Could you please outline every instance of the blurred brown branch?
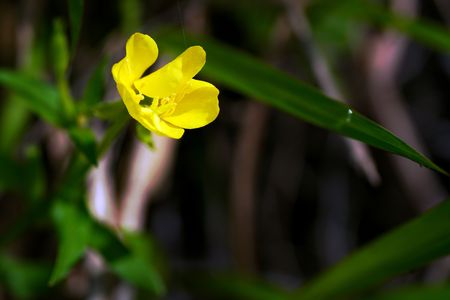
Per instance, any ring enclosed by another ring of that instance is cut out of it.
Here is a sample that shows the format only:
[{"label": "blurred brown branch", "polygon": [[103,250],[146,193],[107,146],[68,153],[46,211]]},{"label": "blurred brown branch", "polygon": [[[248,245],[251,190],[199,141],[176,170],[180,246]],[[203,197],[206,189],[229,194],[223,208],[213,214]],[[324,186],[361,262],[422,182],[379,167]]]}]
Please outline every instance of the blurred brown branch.
[{"label": "blurred brown branch", "polygon": [[[376,118],[408,143],[423,153],[425,152],[425,148],[404,103],[405,102],[397,84],[397,76],[408,41],[404,36],[391,31],[387,31],[375,36],[369,40],[366,48],[368,52],[366,58],[367,78],[369,99]],[[444,198],[444,193],[431,171],[420,167],[411,161],[395,156],[391,156],[398,174],[410,198],[418,210],[422,211],[434,205]],[[392,4],[393,10],[399,13],[413,16],[417,14],[418,5],[417,1],[405,0],[394,0]]]}]

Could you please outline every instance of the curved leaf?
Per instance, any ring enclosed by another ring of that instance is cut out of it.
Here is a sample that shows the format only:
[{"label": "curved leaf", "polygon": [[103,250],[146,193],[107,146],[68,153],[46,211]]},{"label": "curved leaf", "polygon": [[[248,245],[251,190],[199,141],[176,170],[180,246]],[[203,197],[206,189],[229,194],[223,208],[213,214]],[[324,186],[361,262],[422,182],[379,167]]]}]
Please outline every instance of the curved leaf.
[{"label": "curved leaf", "polygon": [[439,257],[449,254],[450,250],[450,203],[449,199],[428,212],[395,230],[383,236],[350,256],[335,267],[298,291],[293,298],[305,300],[312,299],[336,299],[366,289],[391,277],[423,265]]},{"label": "curved leaf", "polygon": [[[424,156],[383,127],[360,114],[348,106],[326,96],[318,90],[300,81],[285,73],[270,66],[251,56],[216,41],[197,39],[187,37],[187,44],[200,44],[205,48],[207,55],[207,62],[201,74],[213,81],[293,115],[307,122],[363,142],[378,148],[403,156],[431,169],[447,174],[447,173]],[[166,49],[175,53],[179,53],[187,46],[182,37],[170,32],[159,35],[159,45]]]},{"label": "curved leaf", "polygon": [[372,297],[367,298],[370,300],[424,300],[422,299],[431,300],[435,300],[450,299],[450,286],[447,284],[443,285],[427,286],[415,286],[407,287],[386,292],[382,294]]},{"label": "curved leaf", "polygon": [[61,114],[62,109],[58,91],[52,86],[42,81],[22,73],[6,69],[0,69],[0,84],[21,96],[19,99],[23,101],[29,109],[36,113],[45,120],[57,126],[63,126],[66,122],[63,114]]}]

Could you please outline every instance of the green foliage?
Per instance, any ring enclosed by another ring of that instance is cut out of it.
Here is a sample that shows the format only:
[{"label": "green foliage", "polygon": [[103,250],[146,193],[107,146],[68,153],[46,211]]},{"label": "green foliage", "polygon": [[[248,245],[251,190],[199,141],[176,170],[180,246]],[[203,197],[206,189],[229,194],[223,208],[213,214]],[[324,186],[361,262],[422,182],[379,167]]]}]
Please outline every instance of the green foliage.
[{"label": "green foliage", "polygon": [[99,252],[106,261],[112,271],[131,283],[155,295],[162,295],[165,291],[165,286],[161,272],[160,265],[162,264],[163,256],[155,250],[155,246],[148,236],[144,236],[137,234],[123,232],[123,242],[118,239],[118,235],[102,225],[94,221],[80,204],[61,200],[57,200],[53,208],[52,215],[57,229],[60,242],[58,256],[50,280],[50,284],[54,284],[66,277],[75,263],[83,256],[87,248],[91,248]]},{"label": "green foliage", "polygon": [[20,137],[24,130],[25,125],[29,119],[29,112],[26,108],[22,100],[16,95],[10,95],[9,99],[3,105],[0,118],[0,128],[2,133],[0,136],[0,153],[12,153],[16,144],[19,141]]},{"label": "green foliage", "polygon": [[19,99],[32,111],[48,122],[56,126],[62,126],[68,122],[61,113],[61,109],[62,107],[60,98],[57,89],[53,86],[43,81],[34,78],[34,77],[17,72],[5,69],[0,69],[0,84],[5,87],[21,96]]},{"label": "green foliage", "polygon": [[427,286],[413,286],[405,288],[398,289],[391,291],[389,291],[373,297],[369,297],[368,300],[420,300],[424,299],[431,300],[441,300],[450,298],[450,287],[446,284],[439,284],[441,285]]},{"label": "green foliage", "polygon": [[81,100],[80,99],[79,107],[80,111],[85,111],[91,108],[102,100],[104,89],[104,76],[106,71],[107,63],[107,59],[103,58],[98,65],[91,76],[86,86]]},{"label": "green foliage", "polygon": [[[31,146],[24,152],[24,159],[21,163],[10,158],[10,156],[4,154],[0,154],[0,164],[3,168],[0,168],[0,191],[11,190],[18,189],[30,203],[35,202],[43,196],[45,192],[45,185],[44,168],[42,164],[42,157],[40,151],[37,147]],[[20,189],[22,185],[27,185],[27,189]]]},{"label": "green foliage", "polygon": [[447,200],[433,209],[395,230],[383,236],[356,252],[329,271],[324,273],[315,280],[298,291],[296,299],[334,299],[366,289],[391,277],[408,271],[429,262],[450,252],[450,237],[448,233],[450,229],[450,220],[448,216],[450,212],[450,201]]},{"label": "green foliage", "polygon": [[[308,9],[309,13],[315,27],[315,33],[323,43],[327,43],[327,38],[336,41],[340,42],[348,38],[355,28],[364,28],[362,25],[374,24],[395,30],[405,35],[434,49],[448,53],[450,52],[450,31],[442,26],[425,19],[415,19],[392,12],[381,5],[369,0],[350,0],[344,1],[322,0],[314,0]],[[341,40],[337,37],[345,37]]]},{"label": "green foliage", "polygon": [[59,247],[57,259],[50,278],[49,282],[50,286],[55,284],[66,277],[75,263],[83,256],[87,247],[92,232],[91,225],[92,221],[88,218],[78,209],[72,204],[63,200],[57,200],[53,206],[52,211],[52,217],[55,223],[55,227],[58,231],[59,243]]},{"label": "green foliage", "polygon": [[126,108],[122,101],[120,99],[119,101],[107,102],[103,102],[96,105],[92,107],[92,114],[98,118],[105,120],[115,120],[118,116],[126,114]]},{"label": "green foliage", "polygon": [[82,21],[84,4],[84,0],[68,0],[69,13],[71,32],[71,52],[74,53],[79,37],[80,34]]},{"label": "green foliage", "polygon": [[15,296],[19,299],[26,299],[44,292],[47,288],[46,279],[50,271],[50,264],[33,261],[23,261],[9,255],[2,253],[0,256],[0,283]]},{"label": "green foliage", "polygon": [[[67,0],[69,21],[57,18],[48,29],[35,34],[36,39],[28,49],[18,49],[25,54],[19,70],[0,68],[0,85],[9,92],[3,102],[0,124],[0,199],[19,201],[20,215],[0,233],[0,287],[16,298],[35,298],[67,278],[76,264],[80,262],[87,251],[93,251],[101,257],[110,272],[143,291],[149,297],[162,297],[169,289],[169,273],[177,274],[170,280],[191,294],[214,299],[248,299],[261,300],[302,299],[356,299],[360,296],[373,300],[410,299],[450,299],[450,290],[447,284],[432,286],[415,286],[368,295],[367,291],[398,275],[414,269],[450,253],[450,202],[447,201],[356,251],[334,267],[297,290],[290,292],[257,278],[245,277],[241,274],[201,273],[192,270],[180,273],[170,269],[163,252],[149,233],[128,232],[118,228],[110,228],[90,215],[86,205],[86,181],[89,172],[102,158],[120,134],[125,131],[131,119],[123,101],[102,101],[110,73],[111,62],[107,56],[98,63],[91,75],[71,80],[83,68],[72,64],[78,58],[74,55],[80,36],[84,6],[84,0]],[[200,75],[207,77],[221,89],[221,97],[229,92],[242,94],[319,127],[405,157],[433,170],[446,174],[444,170],[381,126],[358,113],[352,108],[326,96],[322,92],[267,64],[261,59],[212,39],[208,34],[197,38],[185,34],[181,34],[163,30],[156,39],[162,57],[169,52],[179,55],[189,44],[199,44],[206,49],[207,62]],[[318,43],[335,61],[355,46],[367,29],[384,28],[396,31],[439,51],[450,53],[450,31],[427,20],[401,16],[372,1],[360,0],[337,1],[329,0],[310,1],[306,12]],[[225,9],[239,25],[243,45],[255,53],[267,55],[266,48],[276,27],[285,19],[285,12],[272,2],[244,0],[230,5],[229,1],[215,1],[216,9]],[[50,263],[18,258],[9,254],[10,247],[14,253],[16,241],[34,228],[42,228],[57,233],[57,255],[52,268]],[[62,165],[55,165],[45,140],[26,133],[33,131],[31,112],[39,119],[63,131],[75,145],[73,153],[67,152]],[[121,31],[129,33],[139,30],[145,11],[150,5],[138,0],[129,1],[121,0],[118,4]],[[155,151],[152,133],[140,125],[134,124],[136,137]],[[91,125],[103,123],[104,134],[98,142]],[[177,3],[180,24],[184,7]],[[86,77],[87,85],[78,91],[78,81],[84,82]],[[66,33],[65,24],[71,25]]]},{"label": "green foliage", "polygon": [[289,293],[275,286],[254,278],[246,277],[236,274],[216,274],[193,272],[188,273],[190,274],[181,274],[180,279],[183,283],[184,287],[195,294],[206,296],[215,297],[215,299],[231,299],[254,300],[278,300],[289,299],[290,295]]},{"label": "green foliage", "polygon": [[155,145],[153,139],[152,133],[149,131],[144,127],[138,123],[136,123],[136,135],[141,142],[147,145],[150,149],[155,150]]},{"label": "green foliage", "polygon": [[58,81],[64,80],[69,63],[69,57],[70,57],[67,39],[66,40],[65,30],[62,21],[59,19],[55,20],[53,25],[52,46],[52,59],[55,75]]},{"label": "green foliage", "polygon": [[127,35],[137,31],[139,27],[142,22],[142,16],[143,12],[142,3],[138,0],[118,0],[118,9],[120,13],[121,21],[122,32]]},{"label": "green foliage", "polygon": [[[265,64],[257,59],[216,41],[190,38],[189,44],[202,44],[208,54],[208,63],[204,69],[203,74],[212,80],[220,83],[247,96],[254,98],[276,108],[291,114],[301,119],[331,131],[356,139],[373,146],[408,158],[422,165],[445,174],[447,173],[431,161],[378,124],[361,115],[348,106],[326,96],[321,92],[282,72]],[[177,34],[165,32],[160,35],[159,42],[169,51],[180,53],[184,45],[184,41]]]},{"label": "green foliage", "polygon": [[79,150],[87,159],[92,165],[97,165],[97,146],[96,139],[94,134],[90,128],[77,127],[73,127],[68,131],[71,138],[75,145]]},{"label": "green foliage", "polygon": [[116,258],[109,261],[112,270],[128,281],[135,284],[140,287],[148,290],[152,292],[156,295],[161,295],[165,293],[166,289],[162,274],[163,269],[164,267],[161,253],[157,251],[155,243],[151,240],[149,236],[136,233],[124,232],[124,243],[128,246],[132,253],[132,255],[125,255],[122,257]]}]

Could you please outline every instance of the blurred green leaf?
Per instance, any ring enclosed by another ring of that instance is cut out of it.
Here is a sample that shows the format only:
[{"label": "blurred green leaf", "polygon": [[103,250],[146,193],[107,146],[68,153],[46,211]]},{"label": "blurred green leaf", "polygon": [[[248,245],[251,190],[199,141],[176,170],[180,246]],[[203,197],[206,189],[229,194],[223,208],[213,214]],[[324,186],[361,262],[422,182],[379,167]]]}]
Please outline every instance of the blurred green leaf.
[{"label": "blurred green leaf", "polygon": [[136,123],[136,134],[139,140],[143,143],[147,145],[151,150],[155,150],[155,146],[152,134],[150,131],[138,123]]},{"label": "blurred green leaf", "polygon": [[[205,48],[207,55],[207,62],[201,74],[213,81],[293,115],[305,121],[321,127],[352,138],[389,152],[395,153],[410,159],[422,165],[445,174],[446,172],[383,127],[363,116],[344,104],[329,98],[316,89],[305,84],[289,75],[267,65],[257,59],[237,50],[216,41],[195,39],[187,37],[187,44],[200,44]],[[159,35],[159,46],[169,51],[180,53],[186,46],[184,39],[174,32],[165,32]]]},{"label": "blurred green leaf", "polygon": [[392,277],[428,263],[435,259],[450,253],[450,201],[446,200],[436,207],[397,229],[383,236],[351,255],[329,271],[322,274],[318,278],[299,290],[294,299],[337,299],[361,291]]},{"label": "blurred green leaf", "polygon": [[13,187],[15,188],[21,185],[21,173],[22,169],[19,163],[13,160],[9,156],[0,153],[0,166],[1,164],[0,173],[0,192],[2,192]]},{"label": "blurred green leaf", "polygon": [[102,98],[104,90],[104,77],[107,65],[107,59],[103,58],[98,65],[90,78],[84,91],[84,93],[80,103],[79,104],[81,107],[81,111],[85,111],[89,109],[93,106],[100,102]]},{"label": "blurred green leaf", "polygon": [[77,148],[87,159],[92,165],[97,165],[97,146],[96,139],[94,134],[90,128],[80,127],[74,127],[69,129],[69,135],[71,139],[74,143]]},{"label": "blurred green leaf", "polygon": [[33,296],[35,297],[47,289],[47,279],[51,269],[49,264],[36,262],[37,261],[27,262],[19,260],[18,259],[5,254],[0,254],[0,285],[6,288],[16,297],[20,299],[29,298]]},{"label": "blurred green leaf", "polygon": [[30,118],[29,110],[27,110],[24,104],[22,99],[15,99],[20,97],[12,93],[4,103],[2,107],[0,119],[0,132],[2,133],[0,136],[0,152],[7,154],[13,154],[15,149],[14,147],[20,139],[21,135],[25,130],[25,127]]},{"label": "blurred green leaf", "polygon": [[60,95],[61,105],[63,109],[63,112],[66,118],[70,123],[74,123],[75,115],[75,106],[70,91],[69,84],[66,77],[67,68],[69,64],[70,56],[67,39],[63,24],[60,19],[55,19],[53,26],[53,31],[51,48],[52,54],[52,65],[54,69],[58,90]]},{"label": "blurred green leaf", "polygon": [[151,291],[157,295],[161,295],[165,293],[166,290],[162,275],[162,269],[161,265],[162,261],[161,256],[156,249],[154,242],[147,236],[140,234],[127,232],[129,233],[124,233],[124,242],[132,252],[132,254],[109,262],[112,270],[123,278],[140,287]]},{"label": "blurred green leaf", "polygon": [[118,10],[120,14],[121,28],[124,34],[128,35],[138,30],[142,22],[142,18],[143,8],[141,4],[141,1],[137,0],[118,0]]},{"label": "blurred green leaf", "polygon": [[71,33],[71,49],[72,55],[75,51],[76,45],[77,45],[81,28],[83,12],[84,2],[83,0],[68,0],[69,13]]},{"label": "blurred green leaf", "polygon": [[[438,50],[449,53],[450,51],[450,30],[444,26],[425,19],[407,17],[391,11],[379,4],[373,1],[363,0],[348,0],[344,1],[324,0],[314,0],[308,8],[312,19],[312,23],[317,25],[319,20],[335,21],[335,29],[339,29],[343,23],[351,23],[363,21],[393,29],[406,35],[415,40]],[[332,33],[333,28],[329,27],[325,28],[323,26],[315,29],[315,33],[319,36],[328,30]],[[354,32],[356,27],[352,27],[348,32]],[[328,35],[331,39],[336,38]],[[320,41],[325,41],[322,37]],[[322,25],[325,25],[322,21]]]},{"label": "blurred green leaf", "polygon": [[70,57],[67,40],[63,24],[60,19],[56,19],[53,25],[52,48],[52,61],[56,77],[59,80],[64,80],[67,69],[69,62],[69,57]]},{"label": "blurred green leaf", "polygon": [[52,209],[52,215],[59,238],[59,248],[57,260],[50,279],[50,284],[54,284],[65,278],[73,266],[82,256],[88,247],[92,248],[100,253],[110,267],[112,271],[122,278],[139,287],[156,295],[162,295],[165,291],[161,268],[163,257],[157,252],[154,244],[147,236],[128,233],[121,234],[123,241],[119,240],[117,233],[105,226],[92,219],[83,203],[58,199]]},{"label": "blurred green leaf", "polygon": [[126,111],[121,111],[123,112],[119,113],[115,119],[110,122],[112,122],[111,124],[106,131],[99,146],[99,155],[103,155],[108,149],[124,127],[127,125],[130,120],[131,119],[129,115]]},{"label": "blurred green leaf", "polygon": [[161,254],[157,251],[154,242],[147,236],[142,234],[122,232],[123,242],[118,240],[116,235],[109,229],[99,224],[95,224],[90,242],[90,246],[97,250],[104,257],[112,271],[132,284],[156,295],[160,295],[164,294],[166,289],[162,274],[162,266],[164,259]]},{"label": "blurred green leaf", "polygon": [[46,186],[46,176],[44,167],[42,154],[39,148],[33,145],[27,148],[25,152],[26,161],[24,169],[21,173],[21,183],[20,185],[22,188],[25,182],[27,187],[24,192],[29,200],[34,203],[40,200],[44,197]]},{"label": "blurred green leaf", "polygon": [[254,300],[277,300],[290,299],[288,293],[272,285],[257,279],[244,277],[236,274],[210,274],[194,272],[190,272],[187,274],[181,274],[180,280],[182,281],[184,287],[195,295],[209,296],[215,299],[231,299]]},{"label": "blurred green leaf", "polygon": [[350,49],[354,49],[361,46],[356,43],[365,41],[365,34],[367,29],[363,22],[369,18],[368,10],[360,9],[362,5],[354,2],[359,0],[352,1],[352,0],[341,1],[327,0],[315,0],[309,2],[305,10],[314,34],[314,40],[317,41],[321,51],[333,62],[339,61],[343,55],[348,56]]},{"label": "blurred green leaf", "polygon": [[52,209],[52,215],[58,235],[59,239],[58,255],[49,281],[49,285],[53,285],[65,278],[68,274],[76,262],[83,256],[92,233],[91,220],[78,209],[72,202],[61,200],[57,200]]},{"label": "blurred green leaf", "polygon": [[[31,113],[26,107],[23,99],[16,99],[22,96],[13,93],[9,93],[4,100],[1,108],[0,123],[0,148],[0,152],[12,154],[15,153],[17,144],[25,131],[27,123],[31,117]],[[47,44],[45,38],[37,34],[30,45],[21,49],[23,61],[20,64],[19,68],[26,74],[35,75],[37,78],[44,69],[46,52],[45,48]]]},{"label": "blurred green leaf", "polygon": [[426,286],[411,286],[390,291],[383,293],[373,297],[367,297],[368,300],[437,300],[450,299],[450,286],[447,284],[440,284],[442,285]]},{"label": "blurred green leaf", "polygon": [[370,3],[365,0],[362,8],[368,12],[372,21],[384,26],[394,29],[408,36],[413,39],[423,43],[437,50],[450,53],[450,30],[440,25],[434,23],[428,20],[420,19],[415,19],[405,16],[400,15],[384,9],[381,5],[371,2]]},{"label": "blurred green leaf", "polygon": [[117,119],[117,117],[124,114],[128,114],[125,106],[122,100],[118,100],[120,101],[108,102],[103,102],[93,106],[92,110],[94,115],[98,118],[105,120],[113,120]]},{"label": "blurred green leaf", "polygon": [[61,108],[60,98],[57,90],[52,86],[44,82],[27,75],[14,71],[0,68],[0,84],[17,93],[21,97],[16,99],[22,100],[29,109],[36,113],[45,120],[54,125],[62,127],[66,124],[66,120],[61,112]]},{"label": "blurred green leaf", "polygon": [[[0,154],[0,192],[7,190],[15,190],[21,193],[28,200],[34,202],[42,197],[45,191],[45,174],[40,151],[36,146],[29,146],[25,152],[25,160],[20,162],[15,160],[9,156],[4,154]],[[27,186],[27,188],[23,190],[23,186]]]}]

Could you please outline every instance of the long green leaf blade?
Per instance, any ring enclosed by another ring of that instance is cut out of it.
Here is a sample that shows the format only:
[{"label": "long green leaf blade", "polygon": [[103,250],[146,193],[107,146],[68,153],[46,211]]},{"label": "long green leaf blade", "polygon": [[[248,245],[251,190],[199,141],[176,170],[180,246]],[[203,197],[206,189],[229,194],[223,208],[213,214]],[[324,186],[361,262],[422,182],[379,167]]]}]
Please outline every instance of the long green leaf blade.
[{"label": "long green leaf blade", "polygon": [[91,221],[84,216],[72,203],[61,201],[57,201],[53,208],[52,215],[58,232],[59,240],[59,249],[57,259],[49,281],[50,286],[55,284],[66,277],[75,263],[83,256],[88,244],[92,229]]},{"label": "long green leaf blade", "polygon": [[[207,55],[207,62],[201,74],[213,81],[293,115],[305,121],[340,134],[356,139],[373,146],[408,158],[422,165],[445,174],[447,173],[424,156],[383,127],[363,116],[344,104],[329,98],[316,89],[307,85],[287,74],[265,64],[257,59],[216,41],[188,38],[187,43],[192,44],[200,44],[205,48]],[[167,32],[159,36],[159,45],[169,51],[180,53],[186,48],[184,39],[175,34]]]},{"label": "long green leaf blade", "polygon": [[50,123],[59,126],[63,126],[65,120],[61,112],[61,105],[58,91],[50,85],[44,82],[27,75],[14,71],[0,68],[0,84],[9,89],[17,93],[24,102],[28,108]]},{"label": "long green leaf blade", "polygon": [[95,136],[93,132],[90,128],[80,127],[73,127],[68,130],[69,135],[71,139],[77,148],[87,159],[92,165],[97,165],[97,153],[98,153],[96,140]]},{"label": "long green leaf blade", "polygon": [[431,300],[435,300],[450,299],[450,286],[447,284],[443,285],[425,286],[412,286],[398,289],[381,294],[373,297],[369,297],[368,300],[424,300],[422,299]]},{"label": "long green leaf blade", "polygon": [[257,279],[234,274],[217,274],[193,272],[191,271],[187,273],[179,275],[181,281],[185,289],[186,289],[195,295],[212,297],[215,299],[268,300],[285,300],[289,299],[289,293],[269,283]]},{"label": "long green leaf blade", "polygon": [[0,286],[10,291],[18,299],[23,299],[36,298],[37,295],[44,292],[47,288],[46,279],[50,271],[50,265],[46,263],[33,261],[24,261],[2,253],[0,255]]},{"label": "long green leaf blade", "polygon": [[447,200],[423,215],[387,234],[353,254],[338,265],[301,289],[293,298],[302,300],[315,299],[336,299],[368,288],[389,278],[425,264],[437,258],[450,253],[450,201]]},{"label": "long green leaf blade", "polygon": [[70,23],[71,31],[71,48],[72,56],[78,42],[79,36],[81,29],[81,24],[83,12],[84,2],[83,0],[68,0],[69,12]]},{"label": "long green leaf blade", "polygon": [[374,3],[369,3],[366,1],[361,1],[364,3],[361,8],[365,10],[369,14],[367,14],[372,21],[381,25],[394,29],[411,38],[442,52],[450,53],[450,31],[449,29],[425,19],[414,19],[410,17],[404,16],[388,11],[381,6]]}]

